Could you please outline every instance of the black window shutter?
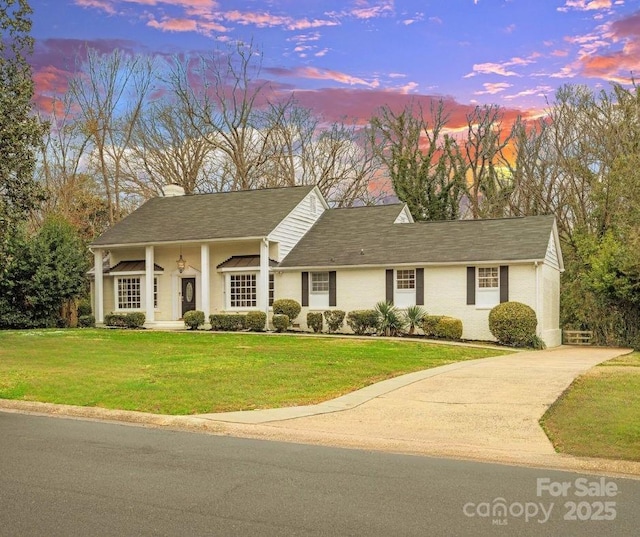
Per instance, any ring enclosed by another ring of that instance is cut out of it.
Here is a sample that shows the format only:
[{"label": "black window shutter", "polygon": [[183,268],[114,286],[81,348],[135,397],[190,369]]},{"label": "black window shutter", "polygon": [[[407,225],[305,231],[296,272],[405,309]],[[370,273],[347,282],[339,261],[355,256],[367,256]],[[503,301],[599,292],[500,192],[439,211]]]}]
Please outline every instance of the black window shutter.
[{"label": "black window shutter", "polygon": [[309,272],[302,272],[302,297],[301,304],[304,308],[309,306]]},{"label": "black window shutter", "polygon": [[336,271],[329,271],[329,306],[337,306],[336,287]]},{"label": "black window shutter", "polygon": [[500,303],[507,302],[509,301],[509,266],[500,266]]},{"label": "black window shutter", "polygon": [[476,301],[475,296],[476,281],[475,283],[476,271],[475,267],[467,267],[467,305],[475,305]]},{"label": "black window shutter", "polygon": [[424,269],[419,267],[416,271],[416,305],[424,305]]},{"label": "black window shutter", "polygon": [[386,301],[393,304],[394,298],[394,269],[386,269]]}]

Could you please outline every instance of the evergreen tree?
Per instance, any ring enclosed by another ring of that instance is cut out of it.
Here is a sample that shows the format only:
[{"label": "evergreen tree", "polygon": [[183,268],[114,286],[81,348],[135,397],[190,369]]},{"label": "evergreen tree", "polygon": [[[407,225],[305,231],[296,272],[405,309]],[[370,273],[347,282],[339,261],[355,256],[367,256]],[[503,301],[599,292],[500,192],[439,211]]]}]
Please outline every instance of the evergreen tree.
[{"label": "evergreen tree", "polygon": [[33,39],[30,35],[32,10],[26,0],[4,0],[0,5],[0,204],[0,257],[4,254],[9,234],[15,229],[15,225],[32,209],[38,206],[42,199],[42,192],[34,178],[35,153],[47,128],[32,113],[32,99],[34,91],[31,69],[26,59],[33,49]]}]

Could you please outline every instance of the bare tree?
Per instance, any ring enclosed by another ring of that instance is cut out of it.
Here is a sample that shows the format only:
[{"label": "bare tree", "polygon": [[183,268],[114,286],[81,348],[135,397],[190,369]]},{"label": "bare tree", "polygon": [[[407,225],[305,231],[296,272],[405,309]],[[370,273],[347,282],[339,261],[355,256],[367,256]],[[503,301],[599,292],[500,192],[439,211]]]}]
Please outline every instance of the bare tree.
[{"label": "bare tree", "polygon": [[165,186],[172,183],[182,186],[187,194],[207,190],[205,175],[213,146],[201,135],[201,126],[194,127],[194,118],[190,118],[182,102],[168,95],[151,104],[142,114],[134,127],[129,168],[137,168],[138,173],[133,174],[133,179],[138,185],[144,198],[162,193]]},{"label": "bare tree", "polygon": [[250,189],[259,186],[260,169],[269,158],[269,140],[273,130],[266,120],[267,115],[258,99],[262,97],[265,84],[259,81],[261,62],[255,60],[260,56],[253,46],[239,43],[235,47],[224,52],[216,51],[209,56],[200,58],[196,68],[192,60],[176,61],[169,78],[171,88],[186,110],[194,128],[202,138],[210,143],[214,151],[224,155],[227,165],[221,170],[232,175],[231,189]]},{"label": "bare tree", "polygon": [[127,171],[127,156],[131,149],[134,133],[152,82],[153,60],[143,56],[128,57],[119,49],[108,55],[102,55],[90,49],[87,60],[78,76],[71,80],[68,90],[79,109],[79,116],[84,134],[90,141],[92,150],[89,167],[100,179],[108,209],[110,223],[117,221],[123,214],[122,204],[126,195],[132,193],[127,189],[126,180],[131,178],[131,173]]},{"label": "bare tree", "polygon": [[509,199],[513,189],[513,170],[505,151],[511,142],[512,136],[511,131],[505,133],[502,124],[503,113],[499,105],[477,106],[467,117],[467,128],[465,137],[459,141],[456,147],[459,152],[454,161],[459,168],[457,175],[465,178],[466,193],[465,198],[468,216],[474,219],[504,216],[509,204]]},{"label": "bare tree", "polygon": [[89,155],[88,151],[91,146],[89,137],[83,130],[83,125],[77,120],[73,111],[75,104],[68,93],[60,99],[54,99],[51,116],[47,120],[51,127],[40,148],[36,177],[45,190],[46,197],[41,207],[33,215],[37,228],[51,215],[61,215],[76,228],[84,239],[90,240],[106,229],[108,223],[108,208],[99,188],[92,176],[84,172]]}]

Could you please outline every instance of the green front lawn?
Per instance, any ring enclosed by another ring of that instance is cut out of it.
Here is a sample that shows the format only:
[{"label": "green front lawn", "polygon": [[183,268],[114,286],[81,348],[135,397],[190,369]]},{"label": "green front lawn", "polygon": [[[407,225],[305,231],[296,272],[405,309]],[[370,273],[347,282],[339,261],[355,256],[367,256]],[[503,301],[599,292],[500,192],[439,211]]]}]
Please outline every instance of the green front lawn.
[{"label": "green front lawn", "polygon": [[464,360],[500,355],[503,351],[405,341],[363,340],[352,338],[319,338],[254,334],[231,334],[87,329],[73,330],[0,331],[0,398],[141,411],[166,414],[190,414],[314,404],[401,374]]},{"label": "green front lawn", "polygon": [[584,375],[580,376],[547,412],[541,422],[557,451],[583,456],[631,460],[640,462],[640,351],[604,363],[594,368]]}]

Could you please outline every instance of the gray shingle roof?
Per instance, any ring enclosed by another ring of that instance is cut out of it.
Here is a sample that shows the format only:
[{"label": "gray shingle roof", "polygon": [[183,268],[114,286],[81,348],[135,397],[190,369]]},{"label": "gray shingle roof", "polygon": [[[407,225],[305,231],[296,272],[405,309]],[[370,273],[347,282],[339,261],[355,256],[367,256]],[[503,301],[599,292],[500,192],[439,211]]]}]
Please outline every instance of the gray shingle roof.
[{"label": "gray shingle roof", "polygon": [[106,246],[216,239],[267,236],[314,187],[310,186],[284,188],[192,195],[150,199],[135,211],[108,230],[93,242],[92,246]]},{"label": "gray shingle roof", "polygon": [[486,220],[447,221],[393,224],[393,219],[385,217],[384,209],[379,206],[347,209],[334,209],[325,212],[320,219],[280,264],[280,268],[293,267],[316,267],[411,264],[539,260],[544,259],[554,222],[554,216],[540,216]]}]

